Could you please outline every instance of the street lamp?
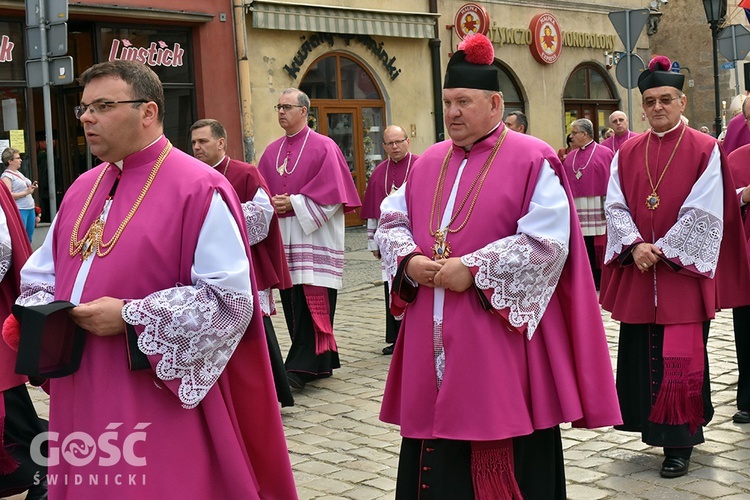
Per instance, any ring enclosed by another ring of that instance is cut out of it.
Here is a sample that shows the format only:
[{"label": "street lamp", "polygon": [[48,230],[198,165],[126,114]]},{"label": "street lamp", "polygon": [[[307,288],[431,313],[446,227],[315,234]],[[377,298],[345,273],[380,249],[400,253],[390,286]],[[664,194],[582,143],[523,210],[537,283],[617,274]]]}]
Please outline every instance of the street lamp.
[{"label": "street lamp", "polygon": [[727,0],[703,0],[704,9],[706,14],[706,17],[711,29],[713,45],[713,58],[715,101],[715,129],[716,137],[718,137],[722,131],[722,124],[720,106],[719,74],[718,55],[718,50],[719,22],[726,16],[727,8]]}]

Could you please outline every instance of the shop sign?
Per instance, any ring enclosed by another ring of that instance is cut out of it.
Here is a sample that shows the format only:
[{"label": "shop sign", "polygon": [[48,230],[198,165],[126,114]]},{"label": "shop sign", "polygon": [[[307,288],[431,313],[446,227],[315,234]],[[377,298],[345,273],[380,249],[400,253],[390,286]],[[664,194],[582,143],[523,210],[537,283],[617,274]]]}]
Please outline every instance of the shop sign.
[{"label": "shop sign", "polygon": [[368,35],[333,34],[329,33],[316,33],[311,36],[303,42],[290,64],[285,65],[283,68],[293,79],[296,79],[301,67],[313,50],[324,43],[327,43],[330,48],[334,46],[336,37],[342,39],[347,47],[353,41],[358,42],[375,55],[385,68],[389,75],[392,81],[398,77],[402,70],[395,66],[396,57],[388,54],[384,47],[384,43],[376,41]]},{"label": "shop sign", "polygon": [[485,8],[475,3],[467,3],[460,8],[456,13],[454,21],[454,29],[458,37],[462,40],[469,35],[479,33],[485,35],[489,32],[490,20],[489,14]]},{"label": "shop sign", "polygon": [[529,26],[532,36],[532,42],[529,46],[533,56],[539,63],[546,64],[552,64],[558,59],[562,48],[562,42],[561,31],[556,19],[552,14],[546,13],[534,16]]},{"label": "shop sign", "polygon": [[148,48],[144,47],[136,47],[127,39],[113,39],[109,54],[108,61],[123,60],[135,61],[152,66],[179,67],[183,65],[184,48],[183,50],[179,43],[174,43],[171,49],[165,41],[151,42]]},{"label": "shop sign", "polygon": [[13,62],[13,49],[15,44],[11,41],[8,35],[3,35],[0,38],[0,63],[5,62]]},{"label": "shop sign", "polygon": [[[591,33],[568,31],[558,31],[558,38],[559,45],[565,47],[599,49],[606,51],[613,51],[615,44],[615,35],[611,35],[596,33]],[[527,45],[531,46],[540,38],[536,38],[533,32],[534,20],[528,29],[507,27],[499,26],[496,22],[492,22],[488,35],[488,37],[493,44],[501,47],[505,45]],[[541,36],[545,36],[542,31]]]}]

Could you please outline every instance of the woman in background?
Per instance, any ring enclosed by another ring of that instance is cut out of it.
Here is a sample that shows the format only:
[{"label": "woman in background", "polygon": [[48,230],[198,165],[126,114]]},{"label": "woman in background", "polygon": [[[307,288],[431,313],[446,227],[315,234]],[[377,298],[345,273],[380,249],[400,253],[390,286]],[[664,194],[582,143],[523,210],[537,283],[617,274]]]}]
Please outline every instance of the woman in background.
[{"label": "woman in background", "polygon": [[33,182],[20,173],[21,159],[19,151],[14,148],[6,148],[3,152],[1,157],[5,169],[0,177],[11,192],[11,194],[20,212],[23,223],[30,241],[32,241],[36,221],[35,202],[32,196],[33,193],[38,186],[37,182]]}]

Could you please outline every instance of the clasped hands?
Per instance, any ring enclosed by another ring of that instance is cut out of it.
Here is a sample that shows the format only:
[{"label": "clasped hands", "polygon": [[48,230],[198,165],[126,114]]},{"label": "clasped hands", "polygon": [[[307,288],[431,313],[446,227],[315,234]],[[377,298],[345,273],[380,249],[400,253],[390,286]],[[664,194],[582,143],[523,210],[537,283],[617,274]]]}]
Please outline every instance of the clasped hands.
[{"label": "clasped hands", "polygon": [[457,292],[462,292],[468,289],[473,283],[473,276],[470,271],[460,260],[460,258],[453,258],[443,259],[435,261],[423,255],[416,255],[408,261],[405,271],[410,278],[421,285],[431,287],[440,287]]},{"label": "clasped hands", "polygon": [[284,214],[292,210],[292,205],[290,196],[286,193],[283,194],[272,196],[272,201],[275,210],[277,214]]},{"label": "clasped hands", "polygon": [[650,243],[644,243],[640,243],[634,247],[631,253],[635,264],[641,273],[646,271],[660,261],[660,258],[663,254],[661,250],[656,246]]}]

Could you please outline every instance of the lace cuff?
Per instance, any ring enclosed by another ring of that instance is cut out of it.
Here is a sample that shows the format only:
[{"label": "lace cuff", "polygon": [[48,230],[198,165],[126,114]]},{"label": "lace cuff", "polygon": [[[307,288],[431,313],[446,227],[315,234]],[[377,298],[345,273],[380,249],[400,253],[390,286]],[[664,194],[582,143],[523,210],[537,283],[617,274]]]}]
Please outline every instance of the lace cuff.
[{"label": "lace cuff", "polygon": [[155,368],[156,376],[163,381],[180,380],[177,395],[185,408],[193,408],[197,406],[220,376],[241,339],[251,319],[253,303],[251,293],[224,288],[199,280],[195,286],[181,286],[155,292],[142,299],[129,301],[123,308],[122,316],[126,323],[144,327],[138,339],[138,347],[144,353],[150,356],[162,355]]},{"label": "lace cuff", "polygon": [[55,288],[53,283],[43,282],[30,282],[22,285],[21,292],[22,292],[15,303],[24,306],[31,306],[48,304],[54,301]]},{"label": "lace cuff", "polygon": [[621,203],[614,203],[606,207],[605,211],[607,224],[607,240],[604,264],[608,264],[622,252],[624,248],[628,248],[634,243],[638,241],[642,241],[642,237],[639,232],[632,218],[629,210],[627,206]]},{"label": "lace cuff", "polygon": [[245,221],[249,244],[252,246],[263,240],[268,236],[269,226],[265,217],[263,208],[259,205],[251,201],[241,204]]},{"label": "lace cuff", "polygon": [[539,323],[554,292],[566,261],[568,250],[561,242],[549,239],[535,239],[523,234],[518,234],[494,242],[475,252],[461,257],[461,262],[472,270],[476,286],[487,295],[492,306],[496,311],[508,310],[507,319],[513,327],[520,329],[526,326],[527,338],[531,338]]},{"label": "lace cuff", "polygon": [[9,269],[11,265],[12,261],[12,253],[11,244],[9,240],[0,242],[0,280],[2,280]]},{"label": "lace cuff", "polygon": [[400,258],[413,253],[418,250],[412,236],[410,222],[406,213],[395,211],[382,213],[379,225],[375,233],[375,240],[381,252],[383,266],[390,281],[392,281],[396,274],[399,266]]},{"label": "lace cuff", "polygon": [[694,266],[700,274],[713,278],[717,266],[723,231],[723,221],[713,214],[695,207],[687,207],[682,209],[677,222],[663,237],[656,241],[655,245],[659,247],[668,259],[677,259],[683,267]]}]

